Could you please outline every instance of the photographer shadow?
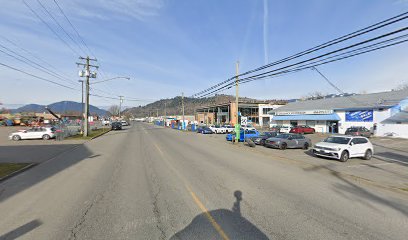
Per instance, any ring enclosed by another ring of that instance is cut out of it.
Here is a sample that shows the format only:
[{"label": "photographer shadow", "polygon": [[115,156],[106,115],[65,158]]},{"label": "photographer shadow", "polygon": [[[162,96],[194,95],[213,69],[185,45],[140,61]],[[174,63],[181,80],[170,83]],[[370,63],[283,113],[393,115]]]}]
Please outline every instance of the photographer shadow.
[{"label": "photographer shadow", "polygon": [[235,191],[234,196],[236,199],[231,210],[227,209],[219,209],[205,212],[195,217],[190,224],[170,238],[172,240],[181,239],[242,239],[265,240],[269,239],[264,233],[248,220],[241,215],[241,210],[240,203],[242,200],[242,191]]}]

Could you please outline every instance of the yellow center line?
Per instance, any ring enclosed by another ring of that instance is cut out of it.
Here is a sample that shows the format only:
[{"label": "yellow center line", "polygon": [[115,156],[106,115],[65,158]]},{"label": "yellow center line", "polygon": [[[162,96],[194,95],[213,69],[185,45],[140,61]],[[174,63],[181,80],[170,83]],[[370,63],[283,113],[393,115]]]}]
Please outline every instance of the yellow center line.
[{"label": "yellow center line", "polygon": [[[208,210],[200,200],[197,195],[193,192],[187,180],[179,173],[177,169],[173,167],[165,156],[165,155],[161,149],[159,148],[157,144],[153,142],[153,144],[158,151],[162,157],[162,158],[166,163],[172,170],[183,182],[186,188],[192,197],[195,203],[200,209],[203,212],[207,219],[218,233],[221,237],[224,240],[229,240],[229,238],[218,223],[216,221],[209,212]],[[143,129],[146,134],[147,132]]]}]

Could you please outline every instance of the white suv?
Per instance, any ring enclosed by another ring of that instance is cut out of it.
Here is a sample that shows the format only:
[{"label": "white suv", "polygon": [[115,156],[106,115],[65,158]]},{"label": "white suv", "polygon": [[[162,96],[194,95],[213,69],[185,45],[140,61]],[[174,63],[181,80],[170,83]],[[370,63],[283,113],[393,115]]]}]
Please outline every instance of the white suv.
[{"label": "white suv", "polygon": [[216,125],[216,126],[213,125],[209,127],[213,133],[219,134],[220,133],[226,133],[227,129],[226,131],[226,128]]},{"label": "white suv", "polygon": [[23,139],[42,139],[47,140],[55,137],[55,133],[56,129],[53,127],[33,127],[33,128],[25,130],[20,130],[17,132],[12,133],[9,135],[9,139],[12,140],[17,141]]},{"label": "white suv", "polygon": [[333,158],[337,159],[345,163],[349,158],[360,157],[366,160],[370,160],[374,153],[374,149],[372,144],[367,138],[358,136],[330,136],[323,141],[315,144],[313,151],[314,155],[326,157]]}]

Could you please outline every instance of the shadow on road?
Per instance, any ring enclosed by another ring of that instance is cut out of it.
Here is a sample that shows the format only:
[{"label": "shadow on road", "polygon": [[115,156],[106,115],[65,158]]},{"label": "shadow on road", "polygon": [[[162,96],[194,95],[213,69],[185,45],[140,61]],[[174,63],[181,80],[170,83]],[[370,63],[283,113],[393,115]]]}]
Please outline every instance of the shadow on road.
[{"label": "shadow on road", "polygon": [[318,171],[324,169],[330,172],[332,176],[333,176],[340,180],[344,184],[338,183],[333,184],[334,191],[343,197],[349,199],[353,201],[360,202],[367,206],[373,209],[377,209],[369,202],[374,202],[386,206],[395,210],[401,213],[406,216],[408,216],[408,204],[405,204],[394,201],[392,198],[384,198],[377,195],[373,193],[368,191],[362,187],[359,186],[349,180],[346,179],[345,176],[338,172],[332,170],[324,166],[313,166],[315,167],[304,168],[305,171]]},{"label": "shadow on road", "polygon": [[182,230],[178,232],[170,238],[170,240],[199,239],[197,240],[218,239],[225,239],[223,232],[230,239],[242,239],[265,240],[269,239],[265,234],[249,221],[241,215],[240,203],[242,200],[242,191],[235,191],[234,196],[236,200],[233,205],[232,210],[226,209],[219,209],[206,212],[199,215],[194,218],[191,223]]},{"label": "shadow on road", "polygon": [[29,222],[11,231],[0,236],[0,240],[12,240],[20,238],[20,237],[38,227],[43,224],[42,223],[41,221],[36,219]]},{"label": "shadow on road", "polygon": [[[75,149],[70,148],[64,151],[59,151],[53,156],[48,156],[47,160],[53,157],[57,157],[58,158],[51,161],[43,162],[29,170],[29,174],[26,172],[6,180],[0,183],[0,203],[4,201],[8,198],[35,185],[52,176],[74,165],[83,160],[90,158],[98,157],[100,155],[95,155],[84,145],[74,145]],[[41,145],[39,146],[29,146],[35,148],[39,151],[51,150],[54,146],[56,148],[60,145]],[[0,147],[0,153],[1,151],[10,147],[17,147],[16,150],[20,151],[22,157],[28,153],[24,153],[23,146],[6,146],[4,147]],[[17,156],[20,153],[16,152]],[[30,153],[34,155],[34,152]]]},{"label": "shadow on road", "polygon": [[[373,156],[374,158],[377,156],[388,159],[393,160],[401,161],[401,162],[399,162],[393,161],[393,163],[408,167],[408,156],[400,154],[393,152],[378,152]],[[407,164],[401,163],[402,162],[404,162]],[[385,161],[387,160],[379,159]]]}]

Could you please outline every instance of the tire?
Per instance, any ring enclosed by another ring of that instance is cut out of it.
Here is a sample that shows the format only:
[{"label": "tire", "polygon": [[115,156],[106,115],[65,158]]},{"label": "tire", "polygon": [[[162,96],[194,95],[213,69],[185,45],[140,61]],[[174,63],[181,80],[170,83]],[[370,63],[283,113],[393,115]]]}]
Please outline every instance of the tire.
[{"label": "tire", "polygon": [[265,140],[261,140],[260,143],[261,146],[265,146]]},{"label": "tire", "polygon": [[342,162],[347,162],[349,158],[349,152],[347,151],[343,151],[341,155],[340,160]]},{"label": "tire", "polygon": [[42,137],[43,140],[49,140],[50,138],[51,137],[47,134],[44,134]]},{"label": "tire", "polygon": [[287,144],[286,143],[282,143],[280,146],[280,147],[281,150],[285,150],[287,148]]},{"label": "tire", "polygon": [[15,141],[17,141],[21,140],[21,137],[19,135],[15,135],[11,138]]},{"label": "tire", "polygon": [[306,142],[303,146],[303,150],[308,150],[309,148],[309,144],[307,143]]},{"label": "tire", "polygon": [[367,149],[363,158],[365,160],[370,160],[372,157],[372,151],[369,149]]}]

